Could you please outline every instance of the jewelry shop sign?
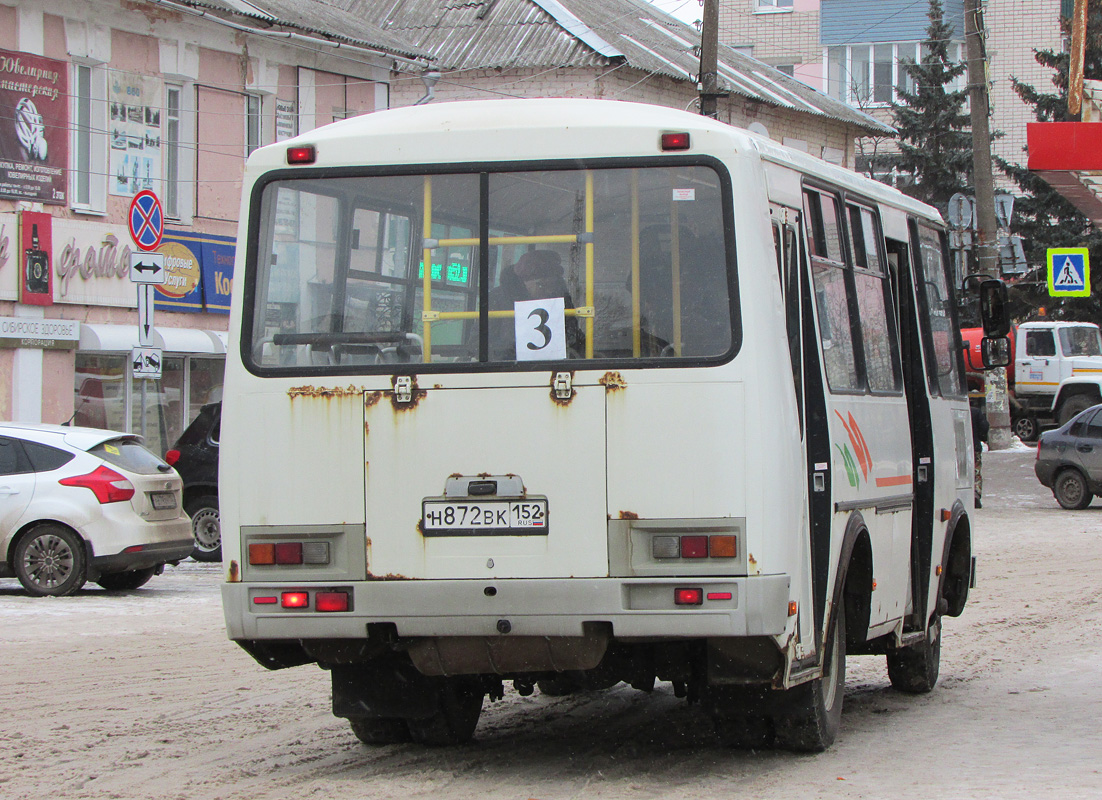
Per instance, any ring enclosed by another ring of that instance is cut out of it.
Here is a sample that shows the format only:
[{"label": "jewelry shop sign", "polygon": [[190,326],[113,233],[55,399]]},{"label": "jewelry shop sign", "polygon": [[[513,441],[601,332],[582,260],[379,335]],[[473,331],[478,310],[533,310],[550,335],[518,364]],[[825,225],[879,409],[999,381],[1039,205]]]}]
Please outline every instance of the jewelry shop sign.
[{"label": "jewelry shop sign", "polygon": [[0,197],[36,201],[51,204],[65,204],[69,137],[69,117],[68,65],[64,62],[26,53],[0,50]]},{"label": "jewelry shop sign", "polygon": [[72,349],[78,346],[80,335],[80,322],[75,320],[11,317],[0,317],[0,347],[55,349]]}]

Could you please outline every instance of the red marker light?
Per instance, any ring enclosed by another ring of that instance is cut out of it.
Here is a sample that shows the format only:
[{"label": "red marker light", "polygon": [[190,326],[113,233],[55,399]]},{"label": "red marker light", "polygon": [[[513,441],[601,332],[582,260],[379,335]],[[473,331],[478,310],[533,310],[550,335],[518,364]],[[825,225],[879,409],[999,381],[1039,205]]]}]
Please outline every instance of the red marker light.
[{"label": "red marker light", "polygon": [[681,151],[690,149],[690,136],[686,131],[679,133],[665,133],[661,135],[661,149],[664,151]]},{"label": "red marker light", "polygon": [[708,601],[724,600],[731,600],[733,596],[731,592],[708,592],[707,597]]},{"label": "red marker light", "polygon": [[295,592],[283,592],[281,595],[281,604],[283,608],[305,608],[309,607],[309,594],[306,592],[293,591]]},{"label": "red marker light", "polygon": [[257,605],[273,605],[278,603],[280,601],[274,596],[257,596],[253,598],[253,603]]},{"label": "red marker light", "polygon": [[303,563],[303,552],[302,543],[298,542],[292,543],[276,543],[274,549],[274,559],[276,564],[283,565],[298,565]]},{"label": "red marker light", "polygon": [[702,588],[676,588],[674,594],[674,599],[675,605],[702,605],[704,594]]},{"label": "red marker light", "polygon": [[320,612],[341,612],[349,610],[349,593],[342,591],[333,591],[331,592],[317,592],[315,596],[315,609]]},{"label": "red marker light", "polygon": [[681,558],[707,558],[709,551],[709,542],[707,536],[681,536]]},{"label": "red marker light", "polygon": [[316,160],[316,151],[315,147],[311,145],[303,146],[289,147],[287,151],[287,164],[313,164]]},{"label": "red marker light", "polygon": [[164,458],[165,462],[171,466],[178,462],[181,455],[180,451],[176,449],[173,449],[166,452]]}]

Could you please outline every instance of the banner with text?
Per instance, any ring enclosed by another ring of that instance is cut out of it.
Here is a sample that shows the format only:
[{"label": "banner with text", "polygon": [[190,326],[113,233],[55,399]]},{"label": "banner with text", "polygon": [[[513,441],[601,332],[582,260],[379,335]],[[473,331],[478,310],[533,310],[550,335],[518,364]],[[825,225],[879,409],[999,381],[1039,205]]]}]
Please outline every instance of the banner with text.
[{"label": "banner with text", "polygon": [[51,204],[66,204],[69,123],[68,66],[65,62],[25,53],[0,50],[0,197],[36,201]]}]

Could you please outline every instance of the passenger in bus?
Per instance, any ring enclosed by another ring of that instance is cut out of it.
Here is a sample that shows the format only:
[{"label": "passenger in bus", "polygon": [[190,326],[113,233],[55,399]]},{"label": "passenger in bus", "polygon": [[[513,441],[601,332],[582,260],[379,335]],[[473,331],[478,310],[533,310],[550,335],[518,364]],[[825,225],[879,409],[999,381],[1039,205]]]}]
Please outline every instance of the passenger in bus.
[{"label": "passenger in bus", "polygon": [[[560,256],[557,252],[550,250],[531,250],[524,253],[513,266],[503,268],[499,276],[499,283],[489,294],[489,310],[513,310],[515,302],[521,301],[563,297],[566,309],[575,308],[569,288],[566,282]],[[489,330],[491,358],[495,360],[513,360],[515,356],[514,319],[507,317],[491,318]],[[580,353],[582,336],[576,317],[569,314],[565,320],[566,345],[568,353]]]}]

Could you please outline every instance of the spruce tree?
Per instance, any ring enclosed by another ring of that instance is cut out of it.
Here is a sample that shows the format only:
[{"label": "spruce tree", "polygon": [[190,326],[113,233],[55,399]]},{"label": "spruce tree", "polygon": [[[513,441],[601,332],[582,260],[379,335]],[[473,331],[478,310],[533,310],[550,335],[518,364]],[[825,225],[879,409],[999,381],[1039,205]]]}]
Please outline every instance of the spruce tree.
[{"label": "spruce tree", "polygon": [[[1014,228],[1022,237],[1027,260],[1032,269],[1025,279],[1010,288],[1016,316],[1027,318],[1036,316],[1038,308],[1044,307],[1049,318],[1102,322],[1102,233],[1094,229],[1088,219],[1046,182],[1022,166],[999,160],[999,165],[1018,185],[1022,193],[1014,205]],[[1092,297],[1053,299],[1047,294],[1046,252],[1049,247],[1088,247],[1092,264]],[[1037,62],[1054,70],[1052,81],[1054,91],[1046,92],[1012,78],[1013,87],[1022,100],[1034,108],[1036,119],[1041,122],[1076,121],[1067,110],[1069,53],[1039,50],[1034,52]],[[1087,79],[1102,79],[1102,0],[1089,0],[1083,76]],[[1063,19],[1061,23],[1066,34],[1069,29],[1069,20]]]},{"label": "spruce tree", "polygon": [[966,65],[962,62],[954,63],[949,56],[949,44],[954,28],[945,22],[940,0],[930,0],[928,15],[930,22],[919,62],[902,65],[914,86],[913,92],[898,87],[899,102],[892,103],[893,122],[898,132],[898,154],[894,159],[895,166],[903,173],[913,176],[913,184],[901,187],[903,191],[945,212],[951,195],[968,189],[972,167],[972,149],[969,116],[965,113],[966,91],[950,89],[950,84],[965,73]]}]

